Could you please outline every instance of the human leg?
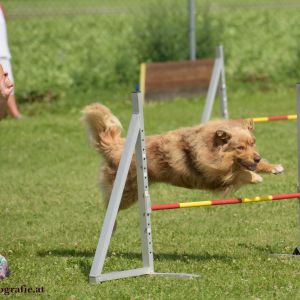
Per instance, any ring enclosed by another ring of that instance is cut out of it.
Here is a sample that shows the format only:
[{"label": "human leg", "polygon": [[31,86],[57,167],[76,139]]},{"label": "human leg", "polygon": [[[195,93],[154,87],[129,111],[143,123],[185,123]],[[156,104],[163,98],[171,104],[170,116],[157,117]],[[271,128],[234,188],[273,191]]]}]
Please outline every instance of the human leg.
[{"label": "human leg", "polygon": [[[6,103],[5,104],[0,102],[0,115],[1,117],[1,112],[4,113],[7,107],[9,113],[12,117],[17,119],[21,117],[21,114],[19,110],[17,105],[16,98],[13,91],[12,91],[9,96]],[[11,81],[13,84],[13,75],[11,66],[10,59],[3,57],[1,58],[0,59],[0,64],[3,66],[4,72],[8,74],[8,77]]]}]

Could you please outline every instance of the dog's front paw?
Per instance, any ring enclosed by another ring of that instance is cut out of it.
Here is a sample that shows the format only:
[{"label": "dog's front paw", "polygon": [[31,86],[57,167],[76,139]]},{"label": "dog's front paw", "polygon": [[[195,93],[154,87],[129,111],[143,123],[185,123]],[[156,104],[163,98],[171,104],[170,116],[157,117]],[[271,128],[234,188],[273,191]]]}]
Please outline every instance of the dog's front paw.
[{"label": "dog's front paw", "polygon": [[252,173],[251,183],[261,183],[263,180],[263,178],[259,175],[255,173]]},{"label": "dog's front paw", "polygon": [[280,165],[274,165],[272,169],[272,174],[278,174],[283,172],[284,170],[283,166],[279,164]]}]

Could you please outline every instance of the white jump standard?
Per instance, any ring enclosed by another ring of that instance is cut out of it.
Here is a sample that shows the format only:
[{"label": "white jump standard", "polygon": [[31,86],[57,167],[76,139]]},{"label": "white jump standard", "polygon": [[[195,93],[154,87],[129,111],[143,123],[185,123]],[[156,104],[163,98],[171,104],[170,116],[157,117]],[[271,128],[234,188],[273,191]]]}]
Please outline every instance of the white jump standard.
[{"label": "white jump standard", "polygon": [[[174,276],[185,279],[189,279],[197,275],[182,273],[156,273],[154,269],[151,222],[150,218],[151,212],[151,205],[150,196],[148,188],[148,181],[147,162],[145,140],[144,123],[141,92],[136,92],[132,94],[132,107],[133,111],[124,148],[113,187],[101,232],[95,255],[89,277],[91,283],[99,282],[128,277],[143,275],[157,275]],[[140,228],[142,244],[142,253],[143,267],[141,268],[102,274],[103,267],[113,230],[120,204],[121,199],[134,150],[135,149],[138,186],[138,200],[140,208]]]},{"label": "white jump standard", "polygon": [[225,75],[225,69],[224,58],[223,45],[219,45],[216,49],[216,57],[210,82],[206,98],[205,103],[204,109],[202,114],[201,123],[205,123],[209,121],[211,116],[214,102],[217,92],[219,86],[221,109],[221,117],[227,119],[229,118],[228,108],[227,101],[227,95]]}]

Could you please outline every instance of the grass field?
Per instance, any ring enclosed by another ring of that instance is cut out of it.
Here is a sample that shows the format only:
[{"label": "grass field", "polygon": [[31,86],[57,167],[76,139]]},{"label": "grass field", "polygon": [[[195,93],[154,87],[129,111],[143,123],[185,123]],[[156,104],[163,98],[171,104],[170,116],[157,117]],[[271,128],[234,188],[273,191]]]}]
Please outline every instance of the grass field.
[{"label": "grass field", "polygon": [[[117,0],[38,1],[2,0],[12,18],[7,22],[16,86],[16,94],[25,118],[17,122],[6,120],[0,123],[0,251],[9,261],[12,274],[10,278],[0,283],[0,289],[25,286],[44,288],[43,294],[13,294],[10,298],[76,299],[300,299],[300,261],[294,258],[272,257],[269,253],[291,253],[299,243],[298,205],[297,200],[160,212],[154,212],[152,216],[153,239],[156,272],[181,272],[201,274],[200,279],[190,280],[150,277],[139,277],[92,285],[88,283],[88,277],[105,212],[98,186],[100,157],[88,144],[84,126],[80,121],[80,111],[86,104],[97,101],[107,104],[127,128],[131,115],[130,90],[139,79],[139,63],[152,60],[159,55],[175,59],[186,59],[188,55],[186,18],[187,8],[185,2],[172,0],[159,1]],[[296,112],[294,80],[300,75],[299,26],[299,8],[295,0],[284,6],[280,0],[265,0],[262,8],[260,0],[216,0],[207,14],[203,13],[206,1],[197,0],[197,39],[199,47],[212,46],[211,58],[215,41],[224,43],[225,50],[230,116],[234,118],[289,114]],[[262,184],[247,186],[227,197],[240,197],[293,192],[297,190],[296,121],[256,124],[255,134],[260,153],[271,162],[280,163],[285,167],[285,172],[277,176],[265,176]],[[119,214],[117,231],[113,237],[104,271],[122,270],[141,266],[138,208],[136,204],[131,209]],[[198,123],[203,109],[203,99],[195,98],[147,104],[144,111],[146,134],[153,134]],[[178,188],[158,183],[150,188],[152,203],[163,203],[205,200],[220,197],[215,194]],[[218,117],[218,104],[213,115]]]},{"label": "grass field", "polygon": [[[291,253],[298,244],[298,205],[296,200],[176,211],[154,212],[152,216],[155,271],[196,273],[201,275],[200,279],[190,280],[150,277],[131,278],[95,285],[88,284],[88,276],[104,215],[104,211],[97,184],[100,158],[88,144],[84,127],[79,120],[80,110],[84,104],[99,98],[78,94],[54,103],[21,106],[27,117],[17,123],[9,120],[1,122],[0,131],[0,185],[1,221],[0,252],[9,259],[12,274],[9,279],[0,283],[0,287],[18,287],[24,284],[28,287],[44,287],[44,292],[37,297],[48,299],[298,299],[300,290],[299,275],[300,260],[293,258],[270,257],[270,253]],[[295,192],[297,183],[296,132],[296,121],[258,124],[255,129],[258,147],[262,155],[272,162],[282,163],[286,172],[277,176],[264,176],[264,183],[245,187],[230,196],[252,196],[274,193]],[[295,113],[295,98],[294,87],[283,90],[264,92],[229,92],[229,103],[231,118]],[[138,223],[138,205],[120,214],[118,219],[119,227],[112,240],[104,271],[120,270],[141,266]],[[145,108],[146,134],[152,134],[197,123],[204,104],[198,99],[178,99],[172,102],[148,104]],[[219,196],[202,191],[194,191],[158,184],[150,188],[152,203],[180,202],[214,198]],[[130,94],[122,91],[113,98],[103,98],[121,120],[126,129],[131,115]],[[27,294],[14,294],[13,298],[32,298]]]}]

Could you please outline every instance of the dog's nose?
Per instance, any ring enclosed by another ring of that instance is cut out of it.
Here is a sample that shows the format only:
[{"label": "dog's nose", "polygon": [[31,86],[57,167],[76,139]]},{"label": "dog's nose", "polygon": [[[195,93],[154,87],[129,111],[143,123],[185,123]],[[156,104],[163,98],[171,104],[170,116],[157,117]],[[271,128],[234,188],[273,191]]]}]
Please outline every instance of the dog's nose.
[{"label": "dog's nose", "polygon": [[255,163],[259,163],[261,159],[262,158],[258,155],[255,155],[254,157],[254,161]]}]

